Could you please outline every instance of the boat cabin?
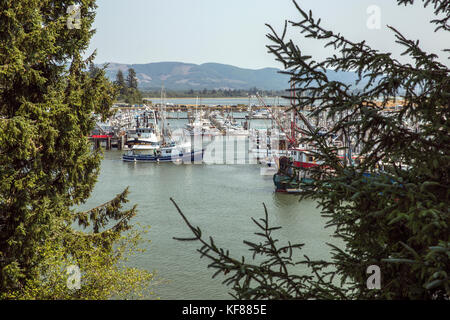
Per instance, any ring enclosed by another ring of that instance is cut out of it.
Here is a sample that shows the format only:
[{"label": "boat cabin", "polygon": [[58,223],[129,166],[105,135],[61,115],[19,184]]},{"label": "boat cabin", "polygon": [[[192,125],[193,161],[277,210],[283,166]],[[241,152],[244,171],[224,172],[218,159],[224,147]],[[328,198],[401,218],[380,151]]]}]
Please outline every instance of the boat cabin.
[{"label": "boat cabin", "polygon": [[315,157],[306,150],[302,149],[290,149],[289,151],[289,155],[293,162],[293,166],[298,167],[307,168],[311,167],[318,166],[318,162],[317,164],[316,161]]}]

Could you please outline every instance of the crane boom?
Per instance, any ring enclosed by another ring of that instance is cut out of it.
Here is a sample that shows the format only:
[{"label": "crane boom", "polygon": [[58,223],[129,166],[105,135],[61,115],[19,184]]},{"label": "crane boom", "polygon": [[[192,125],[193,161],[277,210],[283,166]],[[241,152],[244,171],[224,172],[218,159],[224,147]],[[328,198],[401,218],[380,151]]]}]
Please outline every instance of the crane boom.
[{"label": "crane boom", "polygon": [[276,122],[278,126],[283,133],[285,133],[289,140],[289,142],[295,144],[296,142],[296,140],[292,137],[289,136],[285,131],[278,118],[276,117],[271,108],[268,108],[267,105],[261,96],[257,93],[256,92],[256,96],[260,103],[267,109],[268,109],[272,116],[272,117]]}]

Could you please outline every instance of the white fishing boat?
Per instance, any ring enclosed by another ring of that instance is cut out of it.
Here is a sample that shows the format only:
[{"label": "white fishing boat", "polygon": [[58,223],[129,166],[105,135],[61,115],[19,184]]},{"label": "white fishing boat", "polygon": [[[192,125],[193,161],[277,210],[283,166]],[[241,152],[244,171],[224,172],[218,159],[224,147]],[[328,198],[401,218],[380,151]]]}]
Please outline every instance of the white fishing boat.
[{"label": "white fishing boat", "polygon": [[[165,110],[163,100],[163,89],[161,102],[162,101],[159,112],[161,117],[161,127],[159,127],[155,116],[155,122],[148,128],[141,128],[137,129],[141,135],[137,140],[139,141],[143,141],[143,143],[135,143],[131,145],[131,149],[122,155],[122,160],[128,162],[160,162],[189,163],[202,161],[204,152],[204,148],[196,149],[194,148],[189,141],[179,142],[173,141],[170,129],[169,127],[165,125]],[[142,139],[142,133],[149,133],[146,137],[144,141]],[[154,129],[152,131],[146,129]]]},{"label": "white fishing boat", "polygon": [[128,162],[158,162],[189,163],[202,161],[204,152],[204,149],[199,149],[195,150],[188,142],[180,144],[173,142],[168,144],[151,146],[147,145],[136,145],[122,156],[122,160]]},{"label": "white fishing boat", "polygon": [[141,145],[147,146],[151,146],[158,145],[161,140],[160,136],[156,129],[152,126],[150,127],[138,128],[131,130],[127,131],[128,137],[126,145],[130,148]]}]

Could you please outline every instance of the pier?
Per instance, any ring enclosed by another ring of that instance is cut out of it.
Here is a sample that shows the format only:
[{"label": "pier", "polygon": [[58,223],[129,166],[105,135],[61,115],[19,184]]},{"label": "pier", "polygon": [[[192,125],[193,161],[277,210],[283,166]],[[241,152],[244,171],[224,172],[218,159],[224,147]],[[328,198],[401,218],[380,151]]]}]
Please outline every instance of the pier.
[{"label": "pier", "polygon": [[214,105],[172,104],[129,105],[120,103],[116,103],[112,108],[116,111],[114,115],[104,123],[97,119],[97,125],[89,137],[90,140],[93,144],[93,148],[97,149],[101,147],[107,150],[115,149],[122,150],[125,148],[128,138],[128,131],[140,127],[147,127],[156,115],[157,121],[161,121],[161,116],[160,111],[164,109],[165,119],[170,120],[175,119],[193,121],[197,112],[204,112],[206,117],[219,129],[222,134],[226,134],[226,128],[223,128],[214,118],[210,116],[212,112],[220,112],[221,115],[237,120],[272,120],[271,115],[254,117],[248,113],[253,113],[270,108],[272,112],[282,112],[287,110],[288,106],[264,106],[254,105],[250,106],[241,104],[231,105]]},{"label": "pier", "polygon": [[[248,113],[249,109],[248,105],[241,104],[231,105],[208,105],[200,104],[202,105],[184,104],[165,104],[163,107],[167,115],[166,119],[177,119],[176,113],[184,113],[195,112],[196,110],[211,111],[220,111],[226,113]],[[134,112],[138,111],[153,110],[159,110],[160,104],[139,105],[115,104],[113,108],[118,110]],[[258,111],[263,110],[268,108],[272,108],[272,110],[286,110],[291,106],[285,106],[281,105],[275,106],[269,105],[265,106],[257,105],[252,105],[251,108],[252,111]],[[181,119],[189,119],[185,116],[184,118],[178,118]],[[234,118],[238,119],[237,117]]]},{"label": "pier", "polygon": [[[273,106],[269,105],[251,105],[245,104],[223,105],[187,104],[178,104],[168,103],[164,104],[132,105],[117,103],[112,108],[117,112],[105,123],[101,123],[99,118],[96,127],[89,137],[93,144],[94,149],[102,147],[108,150],[114,148],[119,150],[123,150],[128,140],[128,132],[132,129],[149,126],[150,121],[154,121],[156,116],[156,121],[161,121],[161,111],[165,114],[164,118],[168,120],[178,119],[192,122],[196,115],[200,112],[224,135],[227,130],[210,114],[218,112],[223,118],[234,120],[245,120],[245,129],[249,128],[249,120],[262,120],[279,122],[279,118],[285,115],[290,106],[282,105]],[[395,112],[401,109],[401,101],[393,101],[389,104],[381,107],[388,112]],[[327,126],[323,119],[319,119],[322,126]],[[265,113],[261,111],[270,111]]]}]

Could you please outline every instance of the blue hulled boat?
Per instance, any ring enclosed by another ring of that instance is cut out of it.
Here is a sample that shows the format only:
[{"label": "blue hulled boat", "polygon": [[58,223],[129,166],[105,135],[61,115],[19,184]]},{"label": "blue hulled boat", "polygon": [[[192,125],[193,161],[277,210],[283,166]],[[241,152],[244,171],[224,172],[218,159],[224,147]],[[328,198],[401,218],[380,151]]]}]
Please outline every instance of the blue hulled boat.
[{"label": "blue hulled boat", "polygon": [[190,143],[179,145],[172,143],[166,146],[152,145],[136,145],[122,156],[122,160],[128,162],[163,162],[186,163],[202,162],[204,153],[204,149],[198,150],[192,150]]}]

